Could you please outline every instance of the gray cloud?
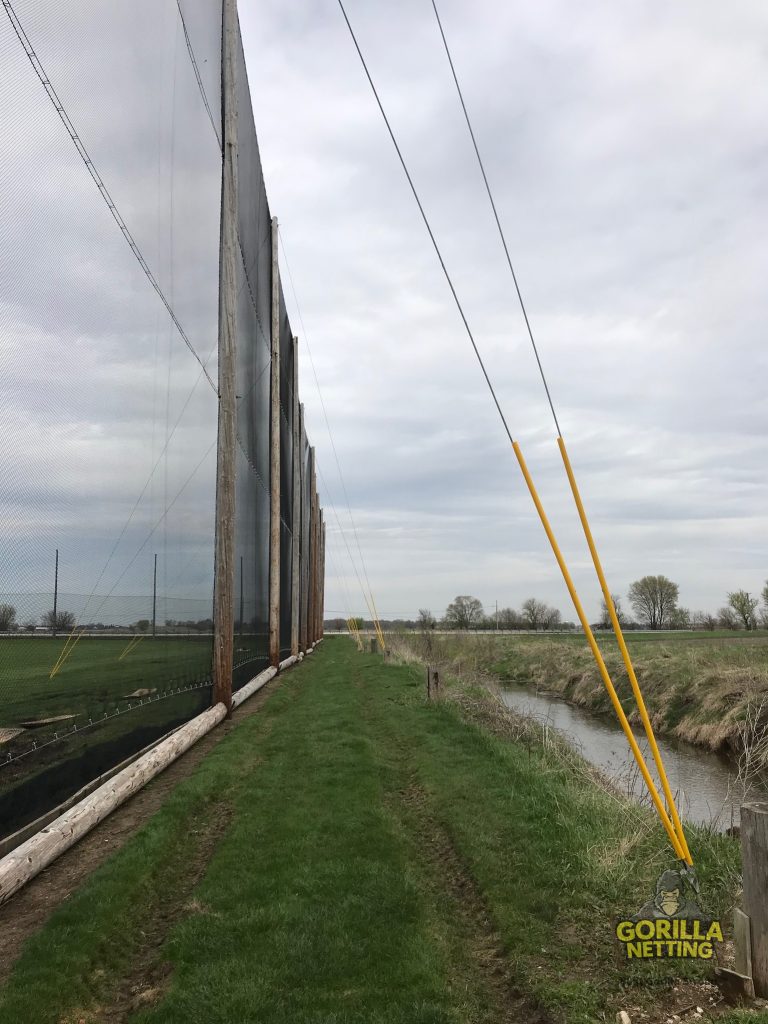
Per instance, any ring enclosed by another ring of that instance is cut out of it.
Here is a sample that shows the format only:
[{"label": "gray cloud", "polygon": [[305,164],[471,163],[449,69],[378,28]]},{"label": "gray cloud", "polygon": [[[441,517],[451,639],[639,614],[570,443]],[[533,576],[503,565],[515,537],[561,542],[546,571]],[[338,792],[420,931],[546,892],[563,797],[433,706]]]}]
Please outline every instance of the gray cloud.
[{"label": "gray cloud", "polygon": [[[766,257],[761,227],[767,207],[763,100],[768,77],[765,9],[756,3],[623,4],[592,1],[577,10],[560,0],[533,5],[446,2],[441,10],[540,345],[561,420],[611,583],[619,591],[644,572],[665,572],[679,581],[685,605],[715,609],[734,586],[760,589],[768,571],[764,440],[768,418],[765,388]],[[565,591],[488,397],[336,5],[270,3],[240,10],[256,117],[272,208],[279,215],[372,582],[382,614],[412,614],[420,604],[442,609],[457,592],[476,592],[487,604],[516,604],[533,591],[571,613]],[[357,2],[348,8],[505,406],[592,613],[599,596],[559,461],[551,421],[503,262],[429,4]],[[304,352],[302,390],[327,492],[350,529]],[[344,579],[329,582],[328,607],[363,604],[331,511],[333,560]]]}]

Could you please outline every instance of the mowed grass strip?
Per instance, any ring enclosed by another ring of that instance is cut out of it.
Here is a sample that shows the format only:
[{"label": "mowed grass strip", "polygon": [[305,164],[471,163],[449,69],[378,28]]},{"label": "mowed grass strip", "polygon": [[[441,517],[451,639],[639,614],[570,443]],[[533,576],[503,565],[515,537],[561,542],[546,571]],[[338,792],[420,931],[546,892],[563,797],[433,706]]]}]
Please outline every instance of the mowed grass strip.
[{"label": "mowed grass strip", "polygon": [[[629,972],[614,960],[611,919],[634,910],[649,897],[661,867],[669,866],[663,834],[647,813],[601,791],[554,748],[511,742],[471,721],[460,701],[425,704],[421,671],[357,653],[349,640],[330,640],[284,680],[259,714],[237,726],[146,828],[59,910],[44,930],[32,939],[0,997],[0,1023],[99,1021],[129,1019],[136,1024],[244,1022],[427,1022],[566,1021],[580,1024],[610,1018],[625,1005],[671,1010],[671,983],[681,969],[675,963]],[[736,868],[737,844],[693,834],[708,909],[719,912]],[[203,875],[197,832],[210,859]],[[706,968],[682,969],[694,984]],[[204,839],[219,827],[220,837],[210,850]],[[199,884],[184,886],[191,864]],[[223,804],[229,817],[217,827]]]},{"label": "mowed grass strip", "polygon": [[[428,1022],[479,1019],[484,997],[452,980],[450,957],[417,872],[411,871],[408,846],[387,809],[379,766],[360,709],[365,694],[353,684],[350,661],[357,656],[350,644],[326,645],[285,679],[259,715],[237,727],[134,840],[92,877],[30,942],[0,997],[0,1020],[4,1023],[115,1020],[116,995],[171,911],[164,894],[170,878],[184,874],[194,851],[194,832],[205,832],[221,800],[231,808],[231,822],[215,848],[205,879],[193,894],[185,894],[187,909],[156,957],[173,965],[170,986],[158,1006],[137,1013],[136,1021],[349,1021],[353,1020]],[[152,989],[158,971],[147,969],[147,984]],[[137,978],[137,1011],[142,1001],[142,986]]]}]

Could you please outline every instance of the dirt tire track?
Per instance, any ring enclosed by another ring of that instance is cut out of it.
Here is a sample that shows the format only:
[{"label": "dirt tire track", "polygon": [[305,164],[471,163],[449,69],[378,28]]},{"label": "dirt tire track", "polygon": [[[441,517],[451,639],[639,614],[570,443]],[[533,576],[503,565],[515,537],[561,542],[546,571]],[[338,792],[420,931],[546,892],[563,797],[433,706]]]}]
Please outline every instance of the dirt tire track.
[{"label": "dirt tire track", "polygon": [[439,888],[448,899],[455,912],[454,922],[468,949],[494,1010],[493,1024],[553,1024],[553,1017],[520,989],[503,940],[496,926],[484,895],[447,832],[431,814],[428,795],[415,779],[398,796],[405,814],[399,815],[403,825],[415,839],[429,868],[427,874],[434,888]]},{"label": "dirt tire track", "polygon": [[232,716],[206,735],[146,786],[103,821],[78,843],[32,880],[0,909],[0,985],[8,978],[28,938],[42,927],[61,903],[71,895],[93,871],[124,845],[160,808],[176,786],[190,775],[215,747],[241,722],[257,713],[281,681],[281,675],[276,678],[233,712]]}]

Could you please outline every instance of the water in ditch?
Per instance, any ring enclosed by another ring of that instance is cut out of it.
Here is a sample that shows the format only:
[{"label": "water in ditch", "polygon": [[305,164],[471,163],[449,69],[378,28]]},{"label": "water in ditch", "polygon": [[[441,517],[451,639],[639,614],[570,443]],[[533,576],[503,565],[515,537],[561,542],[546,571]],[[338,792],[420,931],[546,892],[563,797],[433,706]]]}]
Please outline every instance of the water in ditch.
[{"label": "water in ditch", "polygon": [[[503,701],[513,710],[537,718],[564,733],[585,758],[597,767],[619,787],[639,799],[649,799],[620,725],[611,716],[599,716],[569,704],[556,696],[519,687],[502,690]],[[714,823],[722,830],[739,823],[739,808],[745,796],[743,788],[737,783],[735,765],[729,758],[670,738],[656,737],[671,787],[683,819],[698,823]],[[656,780],[655,770],[644,733],[641,727],[634,731],[652,774]],[[768,789],[751,786],[748,799],[768,799]]]}]

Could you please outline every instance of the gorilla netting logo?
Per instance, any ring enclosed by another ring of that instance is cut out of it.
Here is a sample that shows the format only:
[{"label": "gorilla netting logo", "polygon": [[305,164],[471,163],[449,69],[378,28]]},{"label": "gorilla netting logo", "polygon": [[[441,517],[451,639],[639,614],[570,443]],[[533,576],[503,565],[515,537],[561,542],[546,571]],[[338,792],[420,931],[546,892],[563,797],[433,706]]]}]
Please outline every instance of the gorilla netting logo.
[{"label": "gorilla netting logo", "polygon": [[721,923],[708,917],[701,911],[695,899],[686,895],[685,886],[686,880],[698,894],[698,886],[688,870],[665,870],[657,881],[654,896],[632,917],[616,924],[616,936],[628,959],[685,958],[712,959],[714,952],[714,943],[723,941]]}]

